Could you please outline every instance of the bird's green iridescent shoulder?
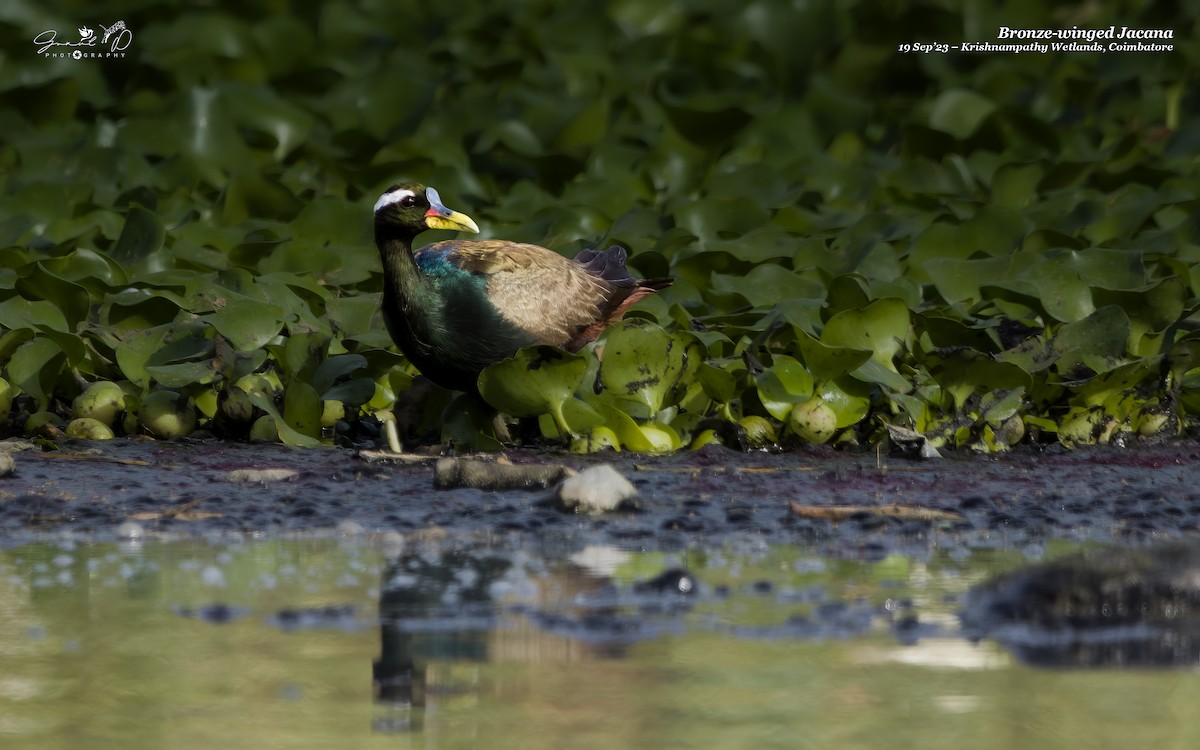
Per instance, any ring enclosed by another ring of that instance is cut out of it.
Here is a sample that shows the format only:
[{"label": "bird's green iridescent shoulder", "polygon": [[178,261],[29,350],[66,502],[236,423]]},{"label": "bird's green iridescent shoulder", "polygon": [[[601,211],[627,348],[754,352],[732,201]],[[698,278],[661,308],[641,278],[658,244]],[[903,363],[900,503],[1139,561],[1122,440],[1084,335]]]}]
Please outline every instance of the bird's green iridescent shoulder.
[{"label": "bird's green iridescent shoulder", "polygon": [[453,241],[446,241],[427,245],[413,252],[413,259],[422,273],[434,278],[454,276],[469,276],[470,272],[460,267],[454,255],[454,245],[459,244]]}]

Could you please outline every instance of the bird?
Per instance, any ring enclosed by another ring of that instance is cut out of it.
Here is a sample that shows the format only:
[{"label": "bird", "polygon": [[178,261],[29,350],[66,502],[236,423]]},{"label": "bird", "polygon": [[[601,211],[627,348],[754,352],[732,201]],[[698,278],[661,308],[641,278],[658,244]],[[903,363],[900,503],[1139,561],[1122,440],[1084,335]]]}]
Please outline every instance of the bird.
[{"label": "bird", "polygon": [[573,259],[537,245],[492,239],[438,241],[413,250],[413,242],[420,233],[431,229],[479,232],[479,227],[468,215],[445,207],[436,188],[406,181],[388,187],[374,205],[374,236],[383,266],[384,285],[381,306],[386,328],[402,353],[429,380],[448,389],[476,393],[478,375],[490,364],[512,357],[522,347],[544,343],[575,352],[620,320],[633,303],[672,284],[670,278],[635,280],[626,268],[627,252],[620,246],[582,251]]}]

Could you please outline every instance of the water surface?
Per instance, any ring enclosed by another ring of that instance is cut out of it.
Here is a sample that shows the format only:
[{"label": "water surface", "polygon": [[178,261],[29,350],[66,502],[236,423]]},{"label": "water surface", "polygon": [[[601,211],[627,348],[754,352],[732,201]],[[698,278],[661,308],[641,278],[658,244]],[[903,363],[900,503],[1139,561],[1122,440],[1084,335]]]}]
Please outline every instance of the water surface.
[{"label": "water surface", "polygon": [[[709,552],[644,553],[610,547],[449,545],[437,540],[389,546],[369,539],[110,543],[38,542],[0,551],[0,746],[7,748],[268,748],[272,747],[711,748],[1012,748],[1195,747],[1200,745],[1200,681],[1190,670],[1048,670],[1023,666],[992,642],[971,643],[959,633],[956,612],[968,586],[1027,562],[1019,550],[985,550],[953,555],[936,549],[923,558],[893,556],[870,562],[818,557],[803,547],[736,541]],[[680,580],[695,584],[691,594],[679,594]]]}]

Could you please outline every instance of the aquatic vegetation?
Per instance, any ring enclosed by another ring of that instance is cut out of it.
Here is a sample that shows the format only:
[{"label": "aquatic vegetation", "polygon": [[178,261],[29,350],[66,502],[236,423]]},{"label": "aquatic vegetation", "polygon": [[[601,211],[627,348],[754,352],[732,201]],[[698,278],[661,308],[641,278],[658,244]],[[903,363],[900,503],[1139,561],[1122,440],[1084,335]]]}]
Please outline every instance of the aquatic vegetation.
[{"label": "aquatic vegetation", "polygon": [[[718,442],[737,448],[878,442],[888,423],[912,427],[938,447],[996,451],[1030,439],[1075,445],[1181,433],[1200,415],[1200,215],[1197,211],[1195,93],[1184,86],[1200,59],[1193,43],[1163,54],[904,54],[894,42],[930,37],[961,40],[965,29],[1061,27],[1052,9],[975,9],[973,18],[904,1],[790,8],[774,3],[574,6],[531,0],[500,12],[481,3],[448,9],[296,5],[291,13],[149,8],[120,14],[129,46],[122,61],[48,59],[14,41],[0,75],[0,400],[10,431],[50,436],[71,418],[96,419],[114,432],[266,437],[301,446],[368,433],[376,420],[395,418],[409,440],[495,446],[482,410],[415,380],[417,369],[396,352],[378,314],[383,272],[372,239],[372,203],[397,179],[428,183],[477,220],[484,236],[541,244],[564,253],[623,246],[635,277],[676,279],[577,355],[536,347],[485,370],[478,388],[494,408],[538,422],[516,433],[589,450],[667,451]],[[1191,28],[1200,9],[1089,5],[1080,27]],[[16,0],[0,16],[9,40],[32,39],[54,22],[40,4]],[[85,11],[106,23],[117,16],[100,4]],[[169,430],[157,418],[166,405],[179,420]]]}]

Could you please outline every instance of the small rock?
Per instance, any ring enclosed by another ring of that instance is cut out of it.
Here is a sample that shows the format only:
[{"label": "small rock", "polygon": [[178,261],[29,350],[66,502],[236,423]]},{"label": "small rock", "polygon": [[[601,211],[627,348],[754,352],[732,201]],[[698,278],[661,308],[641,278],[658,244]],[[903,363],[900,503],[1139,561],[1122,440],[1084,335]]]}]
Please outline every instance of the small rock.
[{"label": "small rock", "polygon": [[610,464],[601,464],[567,478],[558,486],[554,496],[559,508],[565,511],[577,513],[596,514],[622,509],[640,509],[637,492],[633,485]]},{"label": "small rock", "polygon": [[8,477],[15,474],[15,461],[11,453],[4,452],[0,452],[0,477]]},{"label": "small rock", "polygon": [[271,468],[267,469],[241,469],[232,471],[223,477],[225,481],[243,483],[264,483],[282,481],[294,478],[300,474],[297,470],[281,468]]}]

